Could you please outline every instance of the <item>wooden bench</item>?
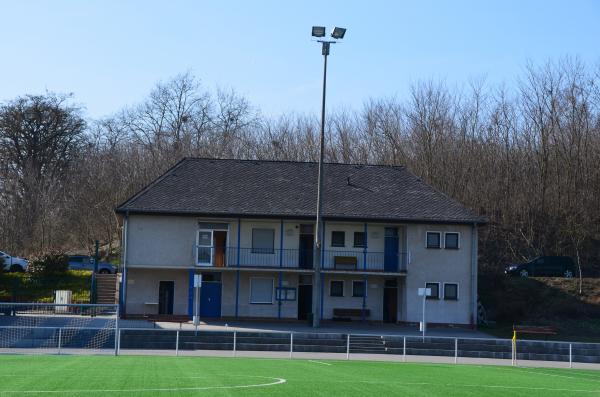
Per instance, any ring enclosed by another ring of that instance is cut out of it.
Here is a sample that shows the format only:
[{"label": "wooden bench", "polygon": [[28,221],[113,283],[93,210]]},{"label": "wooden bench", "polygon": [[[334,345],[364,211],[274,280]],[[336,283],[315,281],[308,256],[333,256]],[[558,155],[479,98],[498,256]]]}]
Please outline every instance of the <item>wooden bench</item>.
[{"label": "wooden bench", "polygon": [[522,326],[514,325],[512,330],[519,334],[519,333],[528,334],[549,335],[556,335],[557,333],[556,329],[551,326]]},{"label": "wooden bench", "polygon": [[333,319],[341,321],[351,321],[352,318],[363,318],[363,313],[365,318],[370,317],[370,311],[371,310],[367,309],[341,308],[333,308]]},{"label": "wooden bench", "polygon": [[353,256],[334,256],[334,269],[345,270],[356,270],[357,266],[357,257]]}]

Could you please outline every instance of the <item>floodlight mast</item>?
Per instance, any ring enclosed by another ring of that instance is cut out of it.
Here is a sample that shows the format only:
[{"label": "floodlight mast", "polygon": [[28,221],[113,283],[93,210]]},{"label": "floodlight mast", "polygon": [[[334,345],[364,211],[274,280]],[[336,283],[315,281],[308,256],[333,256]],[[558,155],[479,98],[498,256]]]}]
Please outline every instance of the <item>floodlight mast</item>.
[{"label": "floodlight mast", "polygon": [[[320,141],[320,147],[318,169],[317,194],[317,202],[314,249],[313,262],[315,273],[313,289],[313,302],[312,325],[316,328],[320,326],[320,318],[322,310],[322,277],[321,272],[322,250],[322,231],[323,229],[322,222],[323,186],[324,174],[323,164],[324,160],[324,136],[325,120],[326,98],[327,58],[330,52],[330,45],[337,42],[334,40],[316,40],[322,44],[322,54],[324,59],[322,97],[321,116]],[[315,37],[325,37],[325,27],[317,26],[313,26],[311,34]],[[335,27],[331,34],[334,39],[342,39],[347,29]]]}]

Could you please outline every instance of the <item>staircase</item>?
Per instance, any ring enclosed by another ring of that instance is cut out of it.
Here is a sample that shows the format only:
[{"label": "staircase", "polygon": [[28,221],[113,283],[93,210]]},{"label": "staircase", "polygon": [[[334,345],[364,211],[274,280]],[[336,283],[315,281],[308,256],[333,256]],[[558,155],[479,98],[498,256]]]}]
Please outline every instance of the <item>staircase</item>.
[{"label": "staircase", "polygon": [[388,353],[388,348],[386,345],[386,341],[383,336],[372,336],[368,335],[354,336],[352,335],[350,338],[350,353],[356,353],[379,354]]},{"label": "staircase", "polygon": [[96,274],[97,294],[96,304],[118,304],[118,274]]}]

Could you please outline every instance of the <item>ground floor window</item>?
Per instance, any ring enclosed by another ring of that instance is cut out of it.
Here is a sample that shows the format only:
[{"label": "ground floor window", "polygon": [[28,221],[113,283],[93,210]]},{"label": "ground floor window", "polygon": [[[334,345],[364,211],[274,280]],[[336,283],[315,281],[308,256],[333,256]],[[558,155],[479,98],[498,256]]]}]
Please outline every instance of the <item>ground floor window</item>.
[{"label": "ground floor window", "polygon": [[330,296],[333,297],[343,297],[344,295],[344,282],[340,280],[332,280],[330,283]]},{"label": "ground floor window", "polygon": [[366,292],[366,281],[362,280],[360,281],[353,281],[352,283],[353,287],[352,294],[353,297],[364,297]]},{"label": "ground floor window", "polygon": [[457,300],[458,298],[458,284],[456,283],[445,283],[444,286],[444,300]]},{"label": "ground floor window", "polygon": [[431,289],[431,295],[426,297],[426,299],[431,299],[438,300],[439,298],[439,283],[431,282],[428,283],[427,282],[425,287]]},{"label": "ground floor window", "polygon": [[274,278],[255,277],[250,279],[250,303],[255,304],[273,304],[273,298]]}]

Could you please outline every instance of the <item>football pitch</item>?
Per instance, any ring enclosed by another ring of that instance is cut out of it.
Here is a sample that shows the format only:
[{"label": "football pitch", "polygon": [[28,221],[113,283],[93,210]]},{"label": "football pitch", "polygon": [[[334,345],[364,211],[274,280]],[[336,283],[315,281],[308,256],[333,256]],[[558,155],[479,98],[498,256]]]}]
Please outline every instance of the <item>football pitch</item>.
[{"label": "football pitch", "polygon": [[513,396],[565,396],[600,395],[600,372],[568,369],[542,369],[490,366],[323,360],[189,357],[141,356],[12,356],[0,356],[0,396],[167,396],[345,396]]}]

